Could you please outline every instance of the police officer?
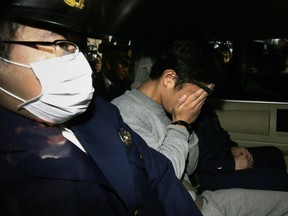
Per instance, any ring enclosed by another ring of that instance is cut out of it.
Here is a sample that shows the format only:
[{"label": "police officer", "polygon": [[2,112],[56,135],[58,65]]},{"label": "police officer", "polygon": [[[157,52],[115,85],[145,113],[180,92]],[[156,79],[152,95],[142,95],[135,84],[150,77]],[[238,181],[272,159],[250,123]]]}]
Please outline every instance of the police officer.
[{"label": "police officer", "polygon": [[94,98],[90,66],[79,48],[79,42],[84,41],[81,37],[87,33],[87,20],[97,1],[87,0],[5,0],[2,7],[0,30],[0,176],[0,215],[95,215],[99,216],[120,215],[201,215],[192,199],[175,175],[171,164],[164,156],[147,147],[146,143],[123,122],[117,109],[109,103],[97,97]]}]

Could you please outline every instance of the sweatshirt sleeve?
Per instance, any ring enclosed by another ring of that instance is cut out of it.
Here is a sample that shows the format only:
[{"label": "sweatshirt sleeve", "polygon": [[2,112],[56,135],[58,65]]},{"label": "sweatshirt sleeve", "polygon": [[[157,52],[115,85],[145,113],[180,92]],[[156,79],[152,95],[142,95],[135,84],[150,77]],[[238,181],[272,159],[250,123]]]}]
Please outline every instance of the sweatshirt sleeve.
[{"label": "sweatshirt sleeve", "polygon": [[182,128],[176,125],[172,125],[170,120],[167,116],[164,111],[161,113],[159,109],[156,108],[157,111],[155,111],[154,107],[145,108],[145,103],[141,101],[136,102],[128,99],[124,100],[124,95],[121,99],[112,101],[119,109],[122,117],[127,124],[137,133],[145,140],[148,146],[156,150],[161,153],[169,159],[172,163],[176,175],[179,179],[183,176],[185,169],[188,156],[189,149],[193,150],[193,153],[191,163],[194,163],[196,156],[198,156],[198,151],[194,152],[195,146],[194,141],[191,145],[188,141],[189,139],[189,132],[184,128]]},{"label": "sweatshirt sleeve", "polygon": [[197,136],[194,132],[190,135],[189,140],[189,151],[187,163],[186,170],[187,174],[190,175],[195,172],[198,162],[199,152],[198,143],[199,141]]},{"label": "sweatshirt sleeve", "polygon": [[[185,128],[181,128],[175,125],[169,125],[167,128],[165,124],[161,126],[165,127],[166,134],[162,136],[161,134],[156,133],[154,129],[151,130],[151,128],[144,125],[141,126],[141,121],[135,122],[131,123],[127,124],[144,139],[148,145],[150,147],[156,150],[161,153],[169,159],[172,163],[176,176],[180,179],[183,175],[185,170],[189,149],[189,145],[188,141],[189,135]],[[155,121],[154,124],[155,126]]]}]

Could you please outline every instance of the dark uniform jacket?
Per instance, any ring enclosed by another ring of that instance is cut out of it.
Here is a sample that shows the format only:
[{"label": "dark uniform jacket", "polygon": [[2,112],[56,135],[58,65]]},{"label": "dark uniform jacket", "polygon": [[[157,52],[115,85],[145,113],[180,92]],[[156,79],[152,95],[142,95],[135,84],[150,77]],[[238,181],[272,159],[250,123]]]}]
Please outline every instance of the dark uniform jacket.
[{"label": "dark uniform jacket", "polygon": [[71,122],[69,126],[85,149],[86,153],[66,139],[62,135],[60,127],[48,127],[17,115],[0,108],[0,215],[30,215],[49,215],[54,216],[95,215],[99,216],[146,215],[153,216],[170,215],[176,216],[201,215],[195,204],[186,190],[175,176],[171,163],[164,156],[148,147],[141,137],[132,131],[122,120],[117,108],[98,97],[91,105],[86,113],[75,121]]},{"label": "dark uniform jacket", "polygon": [[235,164],[234,159],[231,153],[231,148],[238,145],[236,142],[232,141],[229,134],[222,127],[219,120],[217,115],[207,102],[202,106],[201,112],[193,126],[194,130],[197,135],[199,139],[199,159],[198,163],[197,168],[200,172],[204,172],[214,174],[233,171],[235,168]]},{"label": "dark uniform jacket", "polygon": [[194,131],[197,135],[199,139],[199,157],[196,171],[196,175],[190,176],[195,185],[195,178],[199,186],[197,191],[201,193],[205,190],[213,190],[235,188],[257,189],[270,190],[288,190],[288,177],[286,169],[285,160],[282,152],[278,149],[272,146],[250,147],[248,149],[253,156],[254,161],[252,169],[235,170],[235,161],[231,151],[231,147],[239,145],[231,139],[227,131],[222,128],[217,115],[210,105],[206,101],[201,110],[201,112],[193,126],[194,126]]}]

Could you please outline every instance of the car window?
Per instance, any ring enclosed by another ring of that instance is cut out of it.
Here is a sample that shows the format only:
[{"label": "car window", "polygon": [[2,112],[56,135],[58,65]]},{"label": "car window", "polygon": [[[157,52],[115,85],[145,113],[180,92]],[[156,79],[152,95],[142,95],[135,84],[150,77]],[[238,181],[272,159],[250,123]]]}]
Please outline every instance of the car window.
[{"label": "car window", "polygon": [[215,89],[215,93],[212,97],[224,99],[242,100],[288,102],[287,90],[286,85],[288,82],[288,40],[285,38],[274,38],[272,39],[268,39],[245,41],[211,41],[211,43],[217,51],[216,60],[218,67]]}]

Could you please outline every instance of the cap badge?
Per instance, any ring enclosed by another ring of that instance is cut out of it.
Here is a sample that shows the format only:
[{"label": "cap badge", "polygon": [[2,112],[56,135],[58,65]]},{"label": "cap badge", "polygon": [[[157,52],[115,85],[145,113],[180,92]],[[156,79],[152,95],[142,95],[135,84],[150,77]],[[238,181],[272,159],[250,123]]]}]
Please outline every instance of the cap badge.
[{"label": "cap badge", "polygon": [[127,56],[130,58],[132,58],[132,53],[133,53],[132,49],[129,49],[127,53]]},{"label": "cap badge", "polygon": [[77,7],[75,8],[83,9],[84,7],[84,0],[64,0],[64,2],[68,5],[72,7]]}]

